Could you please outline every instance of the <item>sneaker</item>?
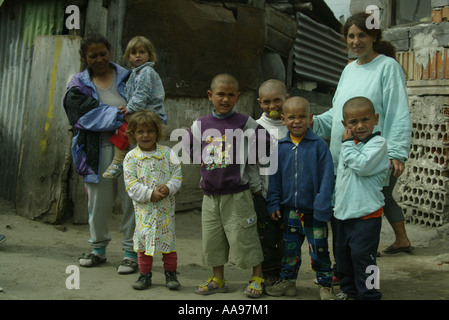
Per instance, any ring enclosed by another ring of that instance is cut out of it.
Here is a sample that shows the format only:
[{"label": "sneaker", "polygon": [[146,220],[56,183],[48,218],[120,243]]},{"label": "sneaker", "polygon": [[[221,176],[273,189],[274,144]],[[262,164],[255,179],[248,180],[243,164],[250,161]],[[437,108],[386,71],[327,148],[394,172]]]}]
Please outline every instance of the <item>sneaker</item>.
[{"label": "sneaker", "polygon": [[131,274],[137,271],[138,269],[138,263],[134,260],[126,258],[122,260],[122,261],[118,267],[117,270],[119,274]]},{"label": "sneaker", "polygon": [[94,267],[98,265],[102,264],[106,262],[106,257],[102,255],[99,255],[93,252],[89,254],[83,254],[82,257],[79,258],[79,262],[80,266],[85,267]]},{"label": "sneaker", "polygon": [[352,296],[349,296],[349,295],[343,292],[340,292],[335,295],[335,300],[354,300],[356,299]]},{"label": "sneaker", "polygon": [[291,281],[284,279],[282,279],[273,285],[265,288],[266,294],[270,295],[271,296],[280,296],[284,295],[289,296],[296,296],[296,281]]},{"label": "sneaker", "polygon": [[135,290],[142,290],[146,289],[152,285],[152,281],[151,280],[152,276],[152,272],[151,272],[143,274],[141,273],[138,279],[132,286]]},{"label": "sneaker", "polygon": [[123,169],[123,164],[119,163],[119,164],[112,163],[106,170],[103,174],[102,176],[105,178],[117,178],[122,173]]},{"label": "sneaker", "polygon": [[166,284],[167,288],[168,288],[172,290],[177,289],[181,286],[177,278],[177,276],[176,271],[171,272],[169,271],[165,271]]},{"label": "sneaker", "polygon": [[335,300],[336,298],[333,292],[333,291],[332,287],[324,287],[320,286],[319,288],[320,300]]},{"label": "sneaker", "polygon": [[266,293],[266,287],[272,286],[281,280],[280,279],[278,276],[266,276],[268,277],[264,277],[263,290],[264,293]]},{"label": "sneaker", "polygon": [[6,240],[6,236],[2,235],[0,235],[0,243],[4,242]]},{"label": "sneaker", "polygon": [[264,285],[267,286],[271,286],[275,284],[280,281],[280,280],[279,276],[278,276],[272,275],[274,276],[267,276],[265,277],[264,275]]}]

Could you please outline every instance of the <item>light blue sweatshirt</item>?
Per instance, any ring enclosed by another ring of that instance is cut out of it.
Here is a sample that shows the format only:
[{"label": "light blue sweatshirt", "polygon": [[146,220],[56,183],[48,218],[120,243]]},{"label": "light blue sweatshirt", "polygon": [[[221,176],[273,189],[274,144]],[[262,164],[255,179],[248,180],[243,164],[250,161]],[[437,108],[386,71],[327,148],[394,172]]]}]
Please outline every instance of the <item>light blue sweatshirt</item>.
[{"label": "light blue sweatshirt", "polygon": [[375,112],[379,114],[379,124],[374,128],[374,132],[379,131],[387,142],[389,158],[405,162],[408,158],[411,141],[411,122],[408,104],[408,99],[405,84],[405,76],[401,66],[393,59],[384,55],[379,55],[369,63],[361,65],[357,65],[357,60],[347,65],[343,71],[333,100],[333,107],[325,113],[314,117],[313,132],[324,138],[331,137],[330,148],[334,163],[335,173],[337,171],[341,145],[341,140],[344,130],[341,120],[343,119],[342,111],[344,103],[351,98],[358,96],[364,96],[370,99],[374,105]]},{"label": "light blue sweatshirt", "polygon": [[377,133],[370,136],[357,144],[352,140],[346,140],[342,144],[339,160],[335,191],[335,199],[334,216],[340,220],[359,218],[375,212],[384,206],[384,196],[382,192],[383,187],[388,179],[390,163],[388,156],[386,140]]}]

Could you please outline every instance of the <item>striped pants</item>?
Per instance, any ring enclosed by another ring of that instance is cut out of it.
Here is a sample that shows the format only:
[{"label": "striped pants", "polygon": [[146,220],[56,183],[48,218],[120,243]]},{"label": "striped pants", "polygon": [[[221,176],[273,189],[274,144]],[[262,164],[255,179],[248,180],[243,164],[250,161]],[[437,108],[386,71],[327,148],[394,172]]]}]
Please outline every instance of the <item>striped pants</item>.
[{"label": "striped pants", "polygon": [[314,219],[312,214],[304,214],[288,208],[285,208],[281,214],[288,219],[284,229],[283,242],[284,240],[284,253],[282,261],[281,279],[296,280],[301,263],[301,247],[306,237],[309,245],[309,253],[311,257],[312,268],[316,273],[318,284],[324,287],[330,287],[332,280],[332,271],[330,257],[328,247],[328,229],[327,222],[318,221]]}]

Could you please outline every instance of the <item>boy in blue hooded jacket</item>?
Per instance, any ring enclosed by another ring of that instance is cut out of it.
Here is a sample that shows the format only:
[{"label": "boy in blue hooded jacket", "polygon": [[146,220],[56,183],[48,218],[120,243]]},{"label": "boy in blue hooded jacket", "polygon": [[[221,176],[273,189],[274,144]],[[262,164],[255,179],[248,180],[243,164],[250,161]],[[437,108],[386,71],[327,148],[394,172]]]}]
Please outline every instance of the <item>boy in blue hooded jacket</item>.
[{"label": "boy in blue hooded jacket", "polygon": [[272,286],[266,287],[267,294],[274,296],[296,296],[296,281],[301,262],[301,246],[306,236],[309,243],[309,252],[312,259],[312,266],[316,273],[321,299],[326,300],[333,299],[331,284],[332,273],[328,247],[328,230],[327,223],[332,215],[331,201],[334,183],[333,161],[328,146],[324,140],[313,133],[309,127],[312,116],[308,101],[300,97],[293,97],[286,100],[281,117],[284,124],[289,131],[288,135],[279,141],[278,148],[278,171],[270,177],[267,196],[268,210],[274,220],[283,219],[284,231],[283,239],[284,243],[284,254],[281,264],[280,281]]}]

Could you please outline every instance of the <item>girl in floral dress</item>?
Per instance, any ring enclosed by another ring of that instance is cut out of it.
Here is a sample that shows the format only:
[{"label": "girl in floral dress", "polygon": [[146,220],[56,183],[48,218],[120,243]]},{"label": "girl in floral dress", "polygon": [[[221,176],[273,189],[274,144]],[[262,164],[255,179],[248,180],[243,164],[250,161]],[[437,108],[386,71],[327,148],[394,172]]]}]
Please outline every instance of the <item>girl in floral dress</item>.
[{"label": "girl in floral dress", "polygon": [[133,284],[133,288],[139,290],[148,288],[151,284],[153,256],[162,254],[167,285],[168,289],[177,289],[180,285],[176,277],[177,261],[175,234],[175,195],[181,186],[182,180],[181,165],[175,153],[169,147],[158,144],[159,139],[163,136],[164,127],[158,115],[148,110],[141,110],[132,115],[128,124],[127,133],[132,144],[138,143],[136,147],[127,154],[124,161],[124,176],[126,189],[134,205],[136,220],[136,227],[134,235],[134,249],[138,254],[138,260],[140,275],[137,281]]}]

